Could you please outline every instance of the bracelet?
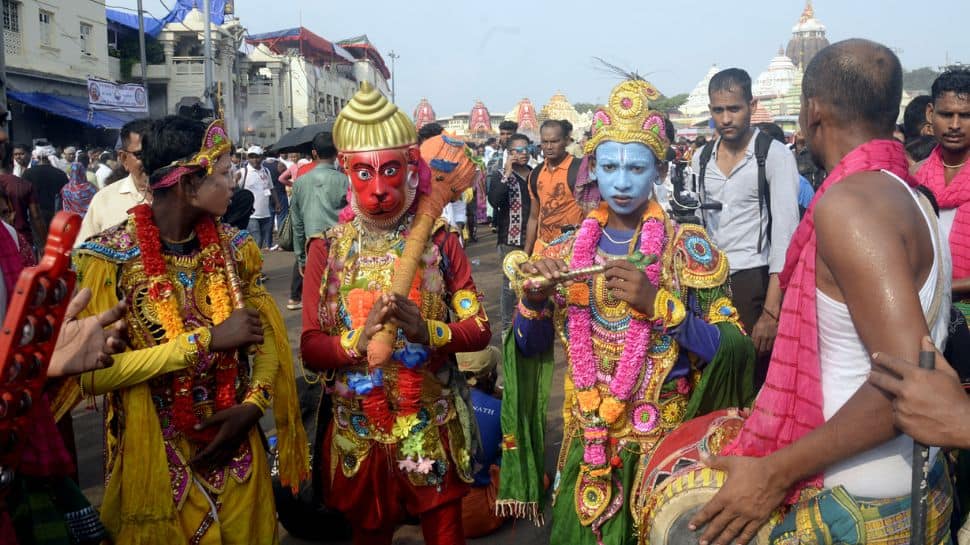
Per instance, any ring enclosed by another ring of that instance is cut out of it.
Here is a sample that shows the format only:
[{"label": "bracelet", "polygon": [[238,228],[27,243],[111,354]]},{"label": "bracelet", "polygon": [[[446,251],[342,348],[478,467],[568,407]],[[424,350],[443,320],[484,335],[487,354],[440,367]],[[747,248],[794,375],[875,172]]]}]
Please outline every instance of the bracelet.
[{"label": "bracelet", "polygon": [[661,322],[664,328],[676,327],[686,318],[686,309],[683,303],[669,291],[665,289],[660,289],[657,293],[654,302],[654,316],[648,319],[650,321]]},{"label": "bracelet", "polygon": [[539,320],[551,318],[552,313],[548,305],[539,311],[528,308],[520,299],[517,309],[520,316],[528,320]]},{"label": "bracelet", "polygon": [[260,408],[261,412],[265,413],[272,403],[273,393],[273,389],[271,385],[259,383],[254,383],[249,387],[242,403],[249,403],[255,405]]},{"label": "bracelet", "polygon": [[428,320],[427,323],[429,339],[429,344],[432,349],[436,349],[441,348],[450,343],[452,336],[452,331],[448,324],[437,320]]},{"label": "bracelet", "polygon": [[359,327],[348,331],[342,334],[340,338],[340,342],[341,346],[352,360],[356,361],[363,359],[363,355],[357,349],[359,339],[361,336],[363,331],[363,327]]},{"label": "bracelet", "polygon": [[211,335],[210,329],[205,327],[200,327],[178,336],[175,340],[178,348],[183,354],[188,365],[195,365],[198,361],[200,354],[208,352],[210,347]]},{"label": "bracelet", "polygon": [[766,314],[775,321],[778,322],[779,318],[773,314],[765,307],[762,310],[763,314]]}]

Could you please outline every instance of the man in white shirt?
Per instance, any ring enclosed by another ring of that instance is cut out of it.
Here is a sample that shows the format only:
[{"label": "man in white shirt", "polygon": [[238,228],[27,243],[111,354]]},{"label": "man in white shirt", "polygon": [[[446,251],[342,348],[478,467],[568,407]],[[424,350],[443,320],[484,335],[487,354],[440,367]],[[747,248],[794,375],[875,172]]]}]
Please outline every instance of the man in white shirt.
[{"label": "man in white shirt", "polygon": [[80,231],[75,242],[75,247],[80,246],[86,239],[127,220],[129,209],[139,204],[151,202],[151,194],[147,176],[143,169],[141,160],[142,136],[150,127],[151,120],[146,118],[132,121],[124,125],[121,130],[121,139],[122,147],[119,151],[119,160],[130,175],[98,191],[93,198],[83,219]]},{"label": "man in white shirt", "polygon": [[98,159],[98,166],[95,172],[98,188],[103,189],[106,187],[106,183],[112,172],[111,168],[107,163],[111,158],[111,153],[106,151],[101,153]]},{"label": "man in white shirt", "polygon": [[272,177],[268,170],[262,166],[263,150],[260,146],[253,145],[247,151],[248,163],[235,174],[235,181],[238,189],[250,191],[254,195],[253,213],[250,217],[248,229],[261,249],[268,249],[272,245],[273,225],[273,213],[279,209],[273,190]]},{"label": "man in white shirt", "polygon": [[20,177],[22,177],[24,171],[26,171],[30,164],[31,150],[26,146],[22,144],[18,144],[13,147],[13,158],[14,162],[13,175]]},{"label": "man in white shirt", "polygon": [[[691,168],[697,173],[701,199],[722,202],[722,210],[703,212],[704,224],[713,240],[728,256],[734,301],[745,329],[751,335],[760,356],[756,379],[758,387],[764,380],[767,364],[777,331],[781,300],[778,278],[784,264],[787,248],[799,220],[798,200],[799,176],[794,156],[784,145],[768,138],[768,150],[764,166],[767,188],[762,192],[759,179],[759,167],[756,155],[759,130],[751,126],[751,115],[756,102],[752,97],[750,76],[743,70],[731,67],[716,74],[709,83],[710,111],[719,135],[716,141],[694,152]],[[708,161],[702,165],[706,149],[710,149]]]}]

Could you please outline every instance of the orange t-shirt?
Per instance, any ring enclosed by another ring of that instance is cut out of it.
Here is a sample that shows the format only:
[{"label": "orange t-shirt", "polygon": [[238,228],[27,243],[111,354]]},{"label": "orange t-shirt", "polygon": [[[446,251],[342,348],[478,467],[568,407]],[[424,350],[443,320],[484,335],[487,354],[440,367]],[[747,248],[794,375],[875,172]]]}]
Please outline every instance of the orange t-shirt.
[{"label": "orange t-shirt", "polygon": [[538,223],[537,244],[543,246],[547,245],[563,234],[562,227],[567,226],[579,226],[585,215],[582,209],[576,201],[568,184],[568,172],[571,162],[578,159],[568,155],[556,168],[550,169],[545,163],[541,168],[536,181],[536,188],[538,196],[533,193],[530,185],[530,195],[532,199],[532,206],[538,206]]}]

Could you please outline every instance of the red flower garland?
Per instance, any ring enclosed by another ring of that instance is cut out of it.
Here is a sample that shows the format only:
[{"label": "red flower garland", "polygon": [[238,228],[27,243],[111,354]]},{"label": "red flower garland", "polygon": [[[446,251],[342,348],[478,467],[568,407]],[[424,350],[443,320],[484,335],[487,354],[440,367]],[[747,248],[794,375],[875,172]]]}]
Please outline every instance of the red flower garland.
[{"label": "red flower garland", "polygon": [[[152,284],[149,289],[150,299],[157,304],[174,297],[174,286],[166,276],[167,268],[161,249],[160,233],[153,220],[151,206],[144,204],[133,208],[137,241],[141,248],[142,260],[145,272]],[[217,432],[218,428],[208,428],[202,431],[195,430],[195,426],[201,422],[201,418],[195,413],[192,392],[196,384],[191,368],[174,374],[172,382],[173,399],[173,422],[177,430],[186,436],[197,441],[211,441]],[[233,354],[222,352],[214,355],[216,387],[215,412],[230,408],[236,404],[236,383],[238,375],[238,364]],[[216,227],[211,217],[204,217],[194,226],[202,249],[209,257],[203,258],[203,270],[208,274],[217,274],[225,269],[226,265]],[[164,341],[169,342],[184,331],[184,323],[178,331],[170,331],[166,328]]]}]

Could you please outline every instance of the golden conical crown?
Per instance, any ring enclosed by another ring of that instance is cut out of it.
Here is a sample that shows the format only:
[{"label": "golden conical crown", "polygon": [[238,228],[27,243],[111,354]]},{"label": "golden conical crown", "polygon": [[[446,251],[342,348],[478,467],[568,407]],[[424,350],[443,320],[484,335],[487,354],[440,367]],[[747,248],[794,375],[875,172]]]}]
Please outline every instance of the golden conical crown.
[{"label": "golden conical crown", "polygon": [[335,147],[342,152],[354,152],[396,148],[409,146],[417,143],[417,134],[415,126],[408,116],[388,100],[369,83],[365,81],[349,103],[342,109],[333,126],[333,136]]}]

